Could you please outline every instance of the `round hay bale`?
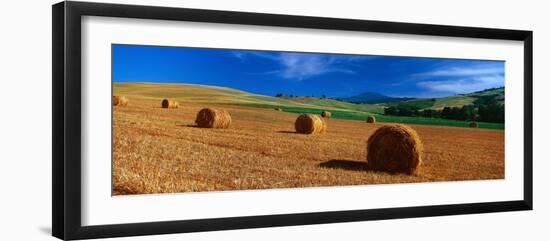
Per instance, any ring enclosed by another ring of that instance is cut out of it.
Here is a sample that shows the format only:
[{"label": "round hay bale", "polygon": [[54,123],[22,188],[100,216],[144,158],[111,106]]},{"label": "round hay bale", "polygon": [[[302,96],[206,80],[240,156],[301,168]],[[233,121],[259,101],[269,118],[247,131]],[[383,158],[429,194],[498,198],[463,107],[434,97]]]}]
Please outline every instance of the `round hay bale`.
[{"label": "round hay bale", "polygon": [[282,111],[282,109],[280,108],[275,108],[276,111]]},{"label": "round hay bale", "polygon": [[173,100],[164,99],[161,103],[162,108],[178,108],[179,104],[177,101]]},{"label": "round hay bale", "polygon": [[370,170],[381,171],[393,173],[415,174],[422,162],[423,145],[415,130],[405,125],[387,125],[377,129],[374,134],[369,137],[367,145],[367,165]]},{"label": "round hay bale", "polygon": [[205,128],[217,128],[224,129],[229,127],[231,123],[231,117],[229,113],[225,110],[220,109],[204,108],[198,112],[195,123],[200,127]]},{"label": "round hay bale", "polygon": [[375,116],[368,116],[366,122],[369,123],[376,123],[376,119]]},{"label": "round hay bale", "polygon": [[473,121],[469,123],[469,127],[472,128],[478,128],[478,126],[477,122]]},{"label": "round hay bale", "polygon": [[297,133],[308,134],[324,133],[325,132],[327,127],[325,122],[320,116],[311,114],[302,114],[296,119],[295,124],[295,129]]},{"label": "round hay bale", "polygon": [[324,110],[321,114],[322,117],[327,118],[331,118],[332,115],[331,112],[325,111]]},{"label": "round hay bale", "polygon": [[123,96],[113,96],[112,100],[113,104],[113,106],[127,106],[129,101],[127,97]]}]

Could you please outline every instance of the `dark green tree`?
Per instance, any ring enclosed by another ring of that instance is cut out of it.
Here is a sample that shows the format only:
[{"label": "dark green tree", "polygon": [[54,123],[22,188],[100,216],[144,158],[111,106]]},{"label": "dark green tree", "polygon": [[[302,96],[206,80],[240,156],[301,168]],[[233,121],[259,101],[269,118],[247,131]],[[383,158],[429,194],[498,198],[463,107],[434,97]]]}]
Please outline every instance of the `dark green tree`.
[{"label": "dark green tree", "polygon": [[398,111],[396,107],[395,106],[391,106],[384,109],[384,114],[387,115],[397,115]]}]

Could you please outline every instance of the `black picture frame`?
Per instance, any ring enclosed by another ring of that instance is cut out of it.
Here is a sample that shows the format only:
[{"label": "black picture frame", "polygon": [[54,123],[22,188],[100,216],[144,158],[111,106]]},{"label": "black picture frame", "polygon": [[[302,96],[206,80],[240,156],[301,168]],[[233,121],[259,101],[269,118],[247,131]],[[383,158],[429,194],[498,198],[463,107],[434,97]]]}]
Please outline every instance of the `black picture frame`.
[{"label": "black picture frame", "polygon": [[[532,130],[533,102],[532,73],[533,33],[529,31],[451,26],[314,17],[192,9],[66,1],[52,5],[53,42],[52,46],[53,80],[52,160],[53,185],[52,204],[52,235],[61,239],[81,239],[192,232],[252,228],[376,220],[510,211],[532,210],[533,199],[532,178]],[[523,41],[524,45],[524,190],[523,199],[497,202],[471,203],[412,207],[306,213],[172,221],[122,224],[91,226],[82,226],[81,221],[81,83],[81,16],[95,16],[221,23],[267,26],[275,26],[320,29],[358,31],[436,36],[444,36]]]}]

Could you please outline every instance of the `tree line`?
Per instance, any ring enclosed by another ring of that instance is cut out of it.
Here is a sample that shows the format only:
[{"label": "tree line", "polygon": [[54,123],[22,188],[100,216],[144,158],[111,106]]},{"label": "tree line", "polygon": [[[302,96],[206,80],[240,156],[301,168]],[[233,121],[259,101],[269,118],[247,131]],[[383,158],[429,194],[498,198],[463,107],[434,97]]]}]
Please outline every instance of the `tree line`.
[{"label": "tree line", "polygon": [[[277,94],[276,92],[275,97],[280,98],[287,98],[304,97],[308,97],[315,98],[315,96],[313,95],[302,95],[304,96],[290,94],[278,93]],[[323,99],[325,99],[328,97],[324,94],[323,94],[317,98]]]},{"label": "tree line", "polygon": [[441,110],[428,109],[422,110],[417,106],[404,104],[401,103],[394,106],[391,106],[384,109],[384,115],[403,116],[414,116],[434,118],[440,118],[465,121],[477,121],[499,123],[504,123],[504,105],[499,102],[495,95],[493,96],[483,96],[474,101],[474,103],[470,105],[465,105],[461,107],[445,107]]}]

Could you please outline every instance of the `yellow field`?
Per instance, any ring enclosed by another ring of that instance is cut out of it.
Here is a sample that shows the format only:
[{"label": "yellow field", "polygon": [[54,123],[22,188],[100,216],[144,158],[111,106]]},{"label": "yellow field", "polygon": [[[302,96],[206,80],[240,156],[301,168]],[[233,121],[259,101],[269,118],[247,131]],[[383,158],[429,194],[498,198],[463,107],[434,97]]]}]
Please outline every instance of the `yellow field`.
[{"label": "yellow field", "polygon": [[[368,124],[364,122],[332,119],[328,120],[328,132],[320,135],[303,135],[294,133],[294,121],[298,115],[267,109],[215,104],[219,101],[203,97],[199,100],[183,95],[174,97],[181,103],[179,109],[161,109],[160,104],[163,97],[138,91],[142,86],[130,88],[115,86],[115,94],[125,95],[131,100],[128,107],[113,107],[113,191],[115,195],[132,194],[213,191],[347,185],[488,179],[504,179],[504,132],[495,130],[424,126],[412,126],[419,134],[424,144],[423,164],[419,173],[413,176],[388,174],[366,170],[366,140],[381,124]],[[230,112],[233,122],[229,129],[205,129],[195,127],[194,121],[198,111],[205,107],[224,108]],[[206,96],[212,93],[206,92],[199,95]],[[175,93],[165,93],[167,97]]]}]

